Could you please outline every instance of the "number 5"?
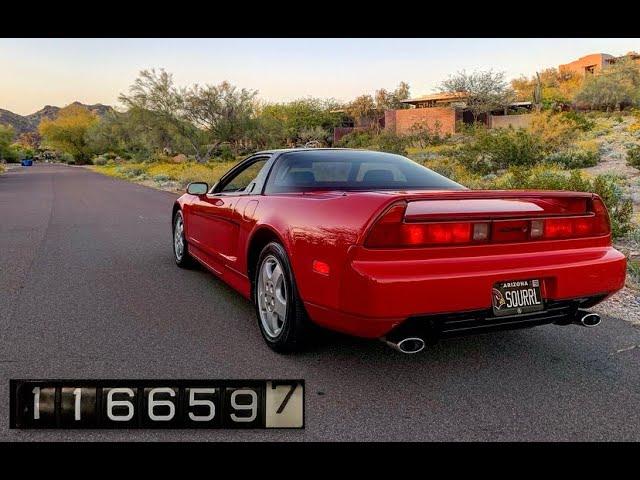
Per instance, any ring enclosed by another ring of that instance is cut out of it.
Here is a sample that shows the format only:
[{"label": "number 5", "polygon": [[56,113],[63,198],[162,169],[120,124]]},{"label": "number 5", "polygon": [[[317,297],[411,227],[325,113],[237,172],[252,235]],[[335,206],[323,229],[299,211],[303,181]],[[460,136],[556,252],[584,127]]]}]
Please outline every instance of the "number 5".
[{"label": "number 5", "polygon": [[198,400],[195,398],[196,394],[207,394],[211,395],[215,394],[215,388],[191,388],[189,395],[189,406],[206,406],[209,410],[209,414],[205,415],[196,415],[189,411],[189,417],[192,421],[203,422],[212,420],[215,416],[215,405],[212,401],[208,400]]}]

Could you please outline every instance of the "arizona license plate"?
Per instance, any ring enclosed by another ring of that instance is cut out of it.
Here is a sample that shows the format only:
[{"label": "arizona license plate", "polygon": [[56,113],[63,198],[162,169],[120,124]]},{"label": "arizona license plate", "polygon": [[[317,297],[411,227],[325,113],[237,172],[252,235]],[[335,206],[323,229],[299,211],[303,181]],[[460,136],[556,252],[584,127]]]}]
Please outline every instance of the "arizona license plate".
[{"label": "arizona license plate", "polygon": [[530,280],[508,281],[496,283],[492,289],[493,311],[495,316],[514,315],[521,314],[540,310],[544,309],[540,286],[540,282],[537,278]]}]

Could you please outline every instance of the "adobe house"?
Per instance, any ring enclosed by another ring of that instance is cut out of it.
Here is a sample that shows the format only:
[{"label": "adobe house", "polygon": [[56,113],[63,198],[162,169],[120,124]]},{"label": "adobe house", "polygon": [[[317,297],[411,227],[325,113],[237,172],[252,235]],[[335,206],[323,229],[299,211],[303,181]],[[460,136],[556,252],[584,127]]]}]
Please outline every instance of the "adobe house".
[{"label": "adobe house", "polygon": [[[471,124],[474,120],[473,114],[466,107],[467,94],[460,92],[450,92],[448,93],[437,93],[403,101],[402,103],[410,105],[411,108],[385,111],[385,129],[393,131],[399,135],[405,135],[411,133],[414,128],[426,127],[432,130],[439,128],[440,135],[455,134],[461,124]],[[504,109],[490,112],[490,115],[482,114],[478,117],[478,121],[485,123],[489,128],[495,128],[513,126],[517,128],[526,126],[530,119],[527,113],[518,115],[512,113],[530,110],[532,106],[531,102],[517,102]]]},{"label": "adobe house", "polygon": [[611,65],[622,59],[628,58],[639,64],[640,64],[640,54],[632,51],[622,56],[616,57],[612,55],[603,53],[596,53],[584,56],[570,63],[559,65],[559,69],[560,73],[574,73],[583,76],[590,74],[598,74]]}]

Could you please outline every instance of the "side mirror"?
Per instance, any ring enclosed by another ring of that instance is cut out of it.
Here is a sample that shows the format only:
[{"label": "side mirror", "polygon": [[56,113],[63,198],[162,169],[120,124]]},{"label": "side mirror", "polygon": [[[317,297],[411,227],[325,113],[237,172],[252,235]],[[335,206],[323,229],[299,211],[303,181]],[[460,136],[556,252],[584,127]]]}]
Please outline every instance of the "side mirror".
[{"label": "side mirror", "polygon": [[204,182],[192,182],[188,184],[187,188],[187,192],[188,194],[197,195],[203,195],[207,193],[209,189],[208,184]]}]

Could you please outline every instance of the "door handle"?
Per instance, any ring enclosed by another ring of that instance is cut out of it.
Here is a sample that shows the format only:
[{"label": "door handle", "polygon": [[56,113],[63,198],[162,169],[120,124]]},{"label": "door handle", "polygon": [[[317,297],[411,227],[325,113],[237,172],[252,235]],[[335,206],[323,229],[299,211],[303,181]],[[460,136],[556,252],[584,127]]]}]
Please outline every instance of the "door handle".
[{"label": "door handle", "polygon": [[214,205],[217,206],[222,206],[224,205],[224,201],[220,199],[216,199],[218,200],[215,200]]}]

